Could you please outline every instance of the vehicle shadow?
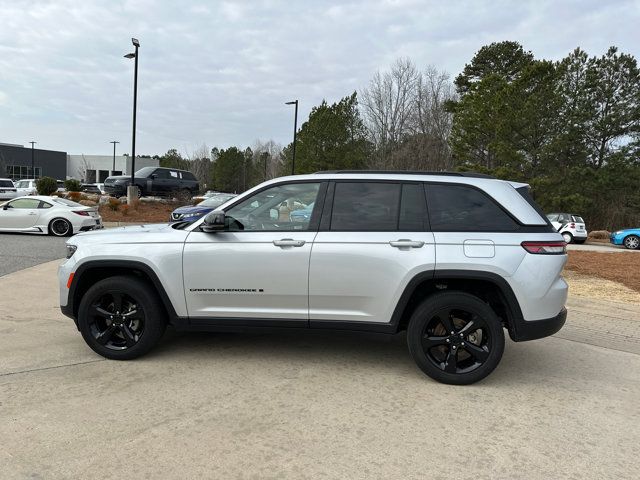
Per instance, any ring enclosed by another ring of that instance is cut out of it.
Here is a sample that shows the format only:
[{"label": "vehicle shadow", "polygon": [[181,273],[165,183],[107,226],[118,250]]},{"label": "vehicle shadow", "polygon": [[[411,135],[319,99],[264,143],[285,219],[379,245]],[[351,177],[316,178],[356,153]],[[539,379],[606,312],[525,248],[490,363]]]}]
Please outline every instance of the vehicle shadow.
[{"label": "vehicle shadow", "polygon": [[[160,345],[146,357],[156,361],[173,363],[183,361],[222,362],[227,365],[241,363],[253,364],[257,361],[263,366],[272,363],[274,368],[294,366],[298,368],[311,367],[333,370],[374,371],[378,374],[395,375],[423,380],[428,379],[414,363],[408,351],[405,332],[393,335],[343,331],[333,332],[301,330],[280,332],[236,333],[185,333],[168,330]],[[575,379],[577,373],[566,369],[566,365],[561,365],[561,359],[549,354],[549,348],[540,348],[545,341],[559,341],[557,339],[534,342],[515,343],[507,338],[503,358],[496,370],[477,385],[495,385],[508,386],[512,384],[538,384],[551,376],[562,377],[565,373]],[[584,371],[577,376],[588,374]]]}]

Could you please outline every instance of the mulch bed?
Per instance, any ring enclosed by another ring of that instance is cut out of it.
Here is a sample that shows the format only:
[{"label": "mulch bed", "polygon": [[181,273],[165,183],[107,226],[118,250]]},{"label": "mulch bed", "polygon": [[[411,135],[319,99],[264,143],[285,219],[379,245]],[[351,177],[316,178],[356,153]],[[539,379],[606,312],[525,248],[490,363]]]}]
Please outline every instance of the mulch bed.
[{"label": "mulch bed", "polygon": [[99,207],[99,212],[104,222],[129,222],[152,223],[165,223],[169,222],[170,214],[173,210],[184,204],[147,203],[145,202],[140,202],[135,209],[130,208],[126,205],[120,205],[117,211],[113,211],[108,205],[103,205]]},{"label": "mulch bed", "polygon": [[626,252],[614,253],[604,253],[584,251],[570,251],[568,254],[568,261],[565,268],[572,271],[586,275],[598,277],[620,283],[636,291],[640,292],[640,253]]}]

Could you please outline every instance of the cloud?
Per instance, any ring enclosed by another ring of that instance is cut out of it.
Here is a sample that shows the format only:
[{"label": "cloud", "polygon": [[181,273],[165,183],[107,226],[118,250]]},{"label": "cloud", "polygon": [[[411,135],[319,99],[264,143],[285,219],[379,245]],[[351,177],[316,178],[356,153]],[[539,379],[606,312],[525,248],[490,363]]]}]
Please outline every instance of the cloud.
[{"label": "cloud", "polygon": [[122,151],[130,150],[133,62],[122,57],[131,50],[130,37],[141,39],[137,152],[160,154],[173,147],[183,151],[205,142],[210,146],[248,145],[256,138],[290,142],[292,111],[283,102],[296,98],[300,100],[300,122],[324,98],[332,102],[365,86],[375,71],[385,69],[399,56],[410,56],[421,68],[430,64],[456,75],[483,44],[507,39],[519,41],[537,56],[557,60],[579,45],[592,54],[602,54],[610,44],[618,45],[621,50],[639,56],[636,28],[640,17],[637,2],[562,1],[520,2],[495,1],[451,2],[410,0],[306,1],[258,0],[244,3],[207,1],[159,2],[148,0],[58,0],[54,2],[30,0],[0,0],[3,22],[0,37],[0,141],[21,143],[33,137],[41,146],[76,153],[108,153],[110,140],[119,139]]}]

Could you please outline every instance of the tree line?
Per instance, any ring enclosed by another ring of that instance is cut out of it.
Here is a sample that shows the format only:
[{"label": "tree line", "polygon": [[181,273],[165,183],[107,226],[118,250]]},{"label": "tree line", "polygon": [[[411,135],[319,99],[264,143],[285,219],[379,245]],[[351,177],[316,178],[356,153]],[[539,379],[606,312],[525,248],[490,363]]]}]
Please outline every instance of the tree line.
[{"label": "tree line", "polygon": [[[313,108],[297,133],[296,174],[335,169],[376,169],[380,170],[475,171],[531,184],[533,197],[547,211],[564,211],[583,215],[590,229],[613,229],[640,224],[640,75],[636,59],[612,46],[603,56],[590,56],[579,47],[559,61],[537,59],[517,42],[505,41],[483,46],[454,80],[431,65],[421,70],[408,58],[399,59],[386,71],[376,73],[367,85],[334,103],[323,102]],[[251,147],[208,148],[204,146],[184,156],[172,149],[160,158],[160,165],[190,169],[207,188],[239,193],[265,180],[291,173],[293,144],[283,146],[271,141],[258,141]]]}]

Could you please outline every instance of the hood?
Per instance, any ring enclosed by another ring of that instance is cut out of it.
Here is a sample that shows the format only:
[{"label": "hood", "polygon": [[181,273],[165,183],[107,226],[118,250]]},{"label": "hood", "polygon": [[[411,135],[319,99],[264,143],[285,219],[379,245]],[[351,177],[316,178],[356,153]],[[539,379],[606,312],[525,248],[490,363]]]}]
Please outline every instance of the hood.
[{"label": "hood", "polygon": [[183,243],[188,235],[188,231],[174,229],[169,225],[165,223],[162,224],[136,225],[97,230],[81,233],[71,238],[67,243],[74,245],[111,244],[128,244],[151,243]]},{"label": "hood", "polygon": [[212,207],[207,207],[201,206],[195,205],[197,206],[186,206],[180,207],[174,210],[173,213],[185,214],[188,213],[207,213],[214,210],[216,208]]}]

